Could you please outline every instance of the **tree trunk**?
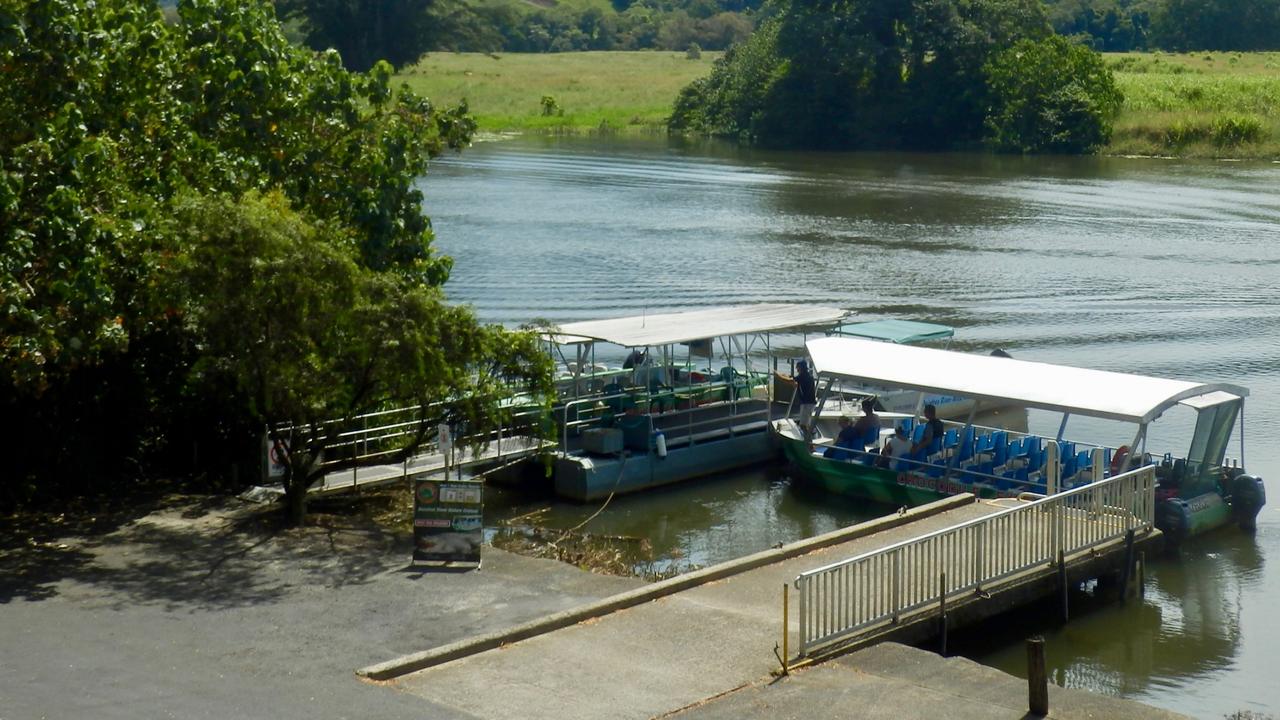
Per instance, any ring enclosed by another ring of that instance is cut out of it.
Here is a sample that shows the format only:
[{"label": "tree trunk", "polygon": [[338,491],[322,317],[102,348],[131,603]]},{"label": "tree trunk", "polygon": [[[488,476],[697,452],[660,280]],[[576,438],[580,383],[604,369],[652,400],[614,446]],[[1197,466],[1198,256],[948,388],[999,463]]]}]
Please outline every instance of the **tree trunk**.
[{"label": "tree trunk", "polygon": [[306,515],[307,485],[306,481],[289,478],[285,485],[285,493],[284,497],[286,518],[290,526],[301,526],[305,520]]}]

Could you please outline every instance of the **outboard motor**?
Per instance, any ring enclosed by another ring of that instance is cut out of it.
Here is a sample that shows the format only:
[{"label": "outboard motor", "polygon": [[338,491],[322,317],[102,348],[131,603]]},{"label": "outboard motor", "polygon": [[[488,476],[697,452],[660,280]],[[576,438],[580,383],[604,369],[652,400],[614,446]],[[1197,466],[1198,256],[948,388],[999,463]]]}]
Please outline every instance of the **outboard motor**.
[{"label": "outboard motor", "polygon": [[1248,531],[1256,530],[1256,519],[1261,509],[1265,504],[1265,485],[1260,477],[1242,473],[1233,478],[1230,485],[1231,496],[1230,501],[1234,520],[1241,529]]},{"label": "outboard motor", "polygon": [[1190,505],[1182,498],[1171,498],[1157,505],[1156,526],[1164,533],[1168,546],[1176,548],[1189,536],[1192,522]]}]

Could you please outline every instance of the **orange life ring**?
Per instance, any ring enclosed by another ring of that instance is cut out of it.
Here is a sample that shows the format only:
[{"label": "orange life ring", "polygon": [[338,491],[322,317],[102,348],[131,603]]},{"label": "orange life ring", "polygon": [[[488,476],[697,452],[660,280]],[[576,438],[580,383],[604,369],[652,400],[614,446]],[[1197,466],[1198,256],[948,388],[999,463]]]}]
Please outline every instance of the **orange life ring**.
[{"label": "orange life ring", "polygon": [[1122,445],[1115,450],[1110,463],[1110,471],[1111,475],[1115,475],[1119,473],[1123,467],[1130,448],[1126,445]]}]

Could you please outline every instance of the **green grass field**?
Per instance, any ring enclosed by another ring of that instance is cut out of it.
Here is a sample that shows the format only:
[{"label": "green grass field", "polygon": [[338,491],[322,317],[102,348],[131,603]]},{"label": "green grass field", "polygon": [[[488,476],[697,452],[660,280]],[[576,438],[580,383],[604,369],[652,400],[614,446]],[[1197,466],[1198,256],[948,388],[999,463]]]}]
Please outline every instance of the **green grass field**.
[{"label": "green grass field", "polygon": [[[453,103],[466,98],[483,132],[526,131],[557,133],[619,132],[661,132],[679,89],[692,80],[708,74],[718,53],[703,53],[701,59],[689,60],[683,53],[650,51],[547,54],[431,54],[399,78],[437,103]],[[1106,55],[1126,100],[1106,154],[1194,157],[1280,158],[1280,53],[1207,53],[1187,54],[1133,53]],[[548,115],[542,98],[555,99]]]},{"label": "green grass field", "polygon": [[[398,78],[439,104],[466,99],[483,132],[526,131],[578,133],[600,131],[662,131],[679,89],[694,79],[708,74],[718,53],[704,52],[699,60],[687,59],[684,53],[661,51],[633,52],[585,52],[554,54],[509,54],[433,53]],[[542,102],[544,97],[554,98],[555,105],[547,109]]]},{"label": "green grass field", "polygon": [[1107,153],[1111,154],[1164,155],[1185,157],[1280,158],[1280,53],[1203,53],[1187,54],[1133,53],[1106,55],[1126,100]]}]

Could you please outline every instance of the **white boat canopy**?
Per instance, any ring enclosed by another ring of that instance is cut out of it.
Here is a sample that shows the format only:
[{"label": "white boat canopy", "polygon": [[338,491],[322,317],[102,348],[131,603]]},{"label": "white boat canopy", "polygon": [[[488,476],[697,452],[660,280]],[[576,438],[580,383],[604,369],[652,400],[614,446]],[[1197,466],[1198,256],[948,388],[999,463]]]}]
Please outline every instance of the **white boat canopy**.
[{"label": "white boat canopy", "polygon": [[[1198,397],[1224,392],[1238,399],[1248,395],[1247,388],[1226,384],[1206,384],[965,353],[843,337],[827,337],[808,341],[807,349],[820,376],[843,378],[882,386],[962,396],[967,398],[1009,401],[1027,407],[1145,424],[1159,417],[1167,409],[1181,402],[1196,407]],[[1221,401],[1224,396],[1216,395],[1204,401]]]},{"label": "white boat canopy", "polygon": [[828,327],[842,321],[850,312],[839,308],[796,304],[757,304],[671,313],[651,314],[612,319],[569,323],[560,327],[558,332],[544,333],[543,339],[560,344],[576,344],[594,342],[605,342],[629,348],[687,343],[710,338],[794,329]]}]

